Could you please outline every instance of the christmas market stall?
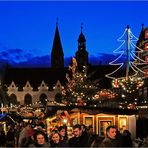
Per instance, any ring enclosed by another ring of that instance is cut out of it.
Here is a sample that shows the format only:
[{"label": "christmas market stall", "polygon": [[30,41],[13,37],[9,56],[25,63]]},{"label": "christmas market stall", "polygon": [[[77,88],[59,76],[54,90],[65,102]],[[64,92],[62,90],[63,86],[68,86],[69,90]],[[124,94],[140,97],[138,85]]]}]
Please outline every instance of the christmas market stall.
[{"label": "christmas market stall", "polygon": [[[95,107],[83,106],[66,106],[52,105],[54,106],[50,106],[46,107],[49,108],[47,115],[46,121],[47,125],[47,133],[50,134],[50,131],[58,126],[65,125],[67,126],[68,130],[69,136],[71,136],[72,126],[76,124],[85,124],[88,128],[88,126],[92,126],[93,130],[93,132],[99,135],[100,136],[104,136],[106,127],[110,125],[115,125],[121,132],[126,129],[128,129],[132,134],[133,138],[137,137],[136,136],[136,116],[138,112],[137,110],[129,109],[110,108],[106,107],[101,107],[93,106]],[[52,108],[53,110],[50,109]]]}]

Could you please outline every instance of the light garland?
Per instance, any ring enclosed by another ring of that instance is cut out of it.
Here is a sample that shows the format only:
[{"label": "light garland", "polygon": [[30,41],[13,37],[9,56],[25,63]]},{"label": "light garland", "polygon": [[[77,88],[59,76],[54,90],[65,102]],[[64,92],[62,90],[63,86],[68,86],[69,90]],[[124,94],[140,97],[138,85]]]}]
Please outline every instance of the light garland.
[{"label": "light garland", "polygon": [[76,105],[76,103],[79,107],[80,106],[84,105],[86,100],[88,99],[86,98],[92,98],[95,92],[96,93],[98,91],[98,87],[96,86],[97,82],[95,84],[89,83],[91,82],[87,81],[87,78],[89,78],[89,76],[87,76],[87,67],[85,66],[82,67],[84,68],[82,72],[77,72],[76,70],[76,66],[77,66],[76,62],[73,57],[74,65],[72,62],[72,67],[71,65],[69,70],[72,72],[72,77],[71,79],[67,73],[66,76],[68,82],[65,88],[66,89],[63,89],[62,93],[64,100],[65,100],[69,103],[71,102]]},{"label": "light garland", "polygon": [[[108,74],[106,74],[106,77],[113,79],[112,84],[113,88],[121,88],[128,93],[132,93],[134,92],[142,86],[144,82],[143,83],[142,77],[137,77],[138,73],[144,73],[146,72],[142,70],[137,66],[140,65],[144,65],[146,64],[144,60],[137,56],[138,54],[143,52],[143,50],[136,46],[133,42],[138,40],[132,32],[128,25],[123,34],[117,41],[122,42],[122,44],[115,50],[112,52],[120,54],[116,59],[109,63],[109,65],[114,65],[119,66],[117,69],[112,72]],[[120,50],[120,48],[126,43],[127,43],[127,47],[126,51],[128,55],[127,56],[126,70],[130,70],[128,69],[131,68],[133,72],[134,72],[132,76],[129,76],[128,73],[129,71],[126,72],[126,76],[124,77],[116,78],[112,75],[114,74],[122,68],[125,64],[122,62],[118,62],[119,59],[124,55],[125,51],[124,49]],[[126,40],[122,38],[126,35],[124,34],[127,34],[127,42],[124,41]],[[139,50],[137,51],[133,50],[133,48],[137,48]],[[130,60],[132,59],[133,61]]]},{"label": "light garland", "polygon": [[[143,60],[135,54],[138,54],[143,52],[143,50],[142,49],[136,46],[133,42],[138,40],[137,36],[136,38],[135,36],[132,32],[130,28],[126,28],[124,32],[120,38],[116,40],[119,42],[122,42],[120,46],[116,49],[113,52],[117,54],[120,54],[116,59],[109,63],[109,65],[120,66],[117,69],[110,73],[105,75],[107,77],[113,79],[117,79],[113,76],[112,75],[114,74],[119,70],[125,65],[124,62],[118,62],[119,58],[120,60],[121,58],[125,53],[125,51],[123,48],[121,51],[121,47],[126,43],[124,38],[123,40],[123,38],[128,31],[129,34],[129,47],[131,48],[129,53],[131,55],[129,55],[132,60],[133,58],[133,61],[129,61],[130,68],[136,73],[132,75],[134,76],[138,76],[136,75],[140,72],[144,74],[146,72],[144,71],[139,68],[138,69],[138,65],[144,65],[146,64],[144,60]],[[137,51],[133,50],[136,48],[139,50]],[[138,62],[139,61],[141,62]]]},{"label": "light garland", "polygon": [[112,86],[115,88],[122,88],[122,90],[126,91],[128,93],[132,93],[139,89],[139,88],[143,86],[144,82],[142,79],[143,78],[129,77],[128,79],[124,78],[125,79],[116,79],[112,81]]}]

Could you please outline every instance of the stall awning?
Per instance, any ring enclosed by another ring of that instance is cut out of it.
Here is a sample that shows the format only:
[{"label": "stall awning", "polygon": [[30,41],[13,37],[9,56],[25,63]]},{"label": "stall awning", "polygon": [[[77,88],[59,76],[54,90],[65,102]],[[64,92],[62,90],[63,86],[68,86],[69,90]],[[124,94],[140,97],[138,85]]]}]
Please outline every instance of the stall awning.
[{"label": "stall awning", "polygon": [[5,113],[1,113],[0,116],[0,120],[4,118],[7,114]]}]

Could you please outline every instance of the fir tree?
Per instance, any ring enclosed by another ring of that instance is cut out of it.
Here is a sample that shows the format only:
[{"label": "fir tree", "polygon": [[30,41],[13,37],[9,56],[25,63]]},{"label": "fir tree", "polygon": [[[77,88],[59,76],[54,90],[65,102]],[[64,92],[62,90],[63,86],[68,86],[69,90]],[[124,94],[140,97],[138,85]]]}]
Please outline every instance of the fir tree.
[{"label": "fir tree", "polygon": [[95,82],[91,82],[93,81],[89,80],[89,76],[87,76],[87,67],[85,66],[82,67],[84,68],[82,72],[78,72],[77,69],[77,62],[75,58],[73,56],[72,61],[72,65],[68,67],[71,72],[71,77],[70,74],[66,74],[67,82],[67,84],[65,88],[62,93],[64,98],[64,101],[65,99],[67,103],[78,103],[78,105],[84,105],[84,104],[88,99],[89,98],[93,98],[93,97],[96,93],[98,90],[97,81]]}]

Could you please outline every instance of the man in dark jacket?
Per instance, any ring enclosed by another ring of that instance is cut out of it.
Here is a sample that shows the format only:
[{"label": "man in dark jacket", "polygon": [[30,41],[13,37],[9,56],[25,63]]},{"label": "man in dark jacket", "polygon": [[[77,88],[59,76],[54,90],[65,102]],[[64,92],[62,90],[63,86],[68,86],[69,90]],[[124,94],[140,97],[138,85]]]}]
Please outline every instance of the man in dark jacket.
[{"label": "man in dark jacket", "polygon": [[118,142],[116,138],[117,130],[115,126],[110,125],[110,127],[109,125],[106,129],[106,136],[103,141],[101,145],[101,147],[117,147],[118,146]]},{"label": "man in dark jacket", "polygon": [[73,136],[70,140],[69,138],[69,146],[72,147],[87,147],[88,145],[88,139],[86,139],[86,138],[82,133],[81,125],[77,124],[73,127],[73,131],[74,137]]}]

